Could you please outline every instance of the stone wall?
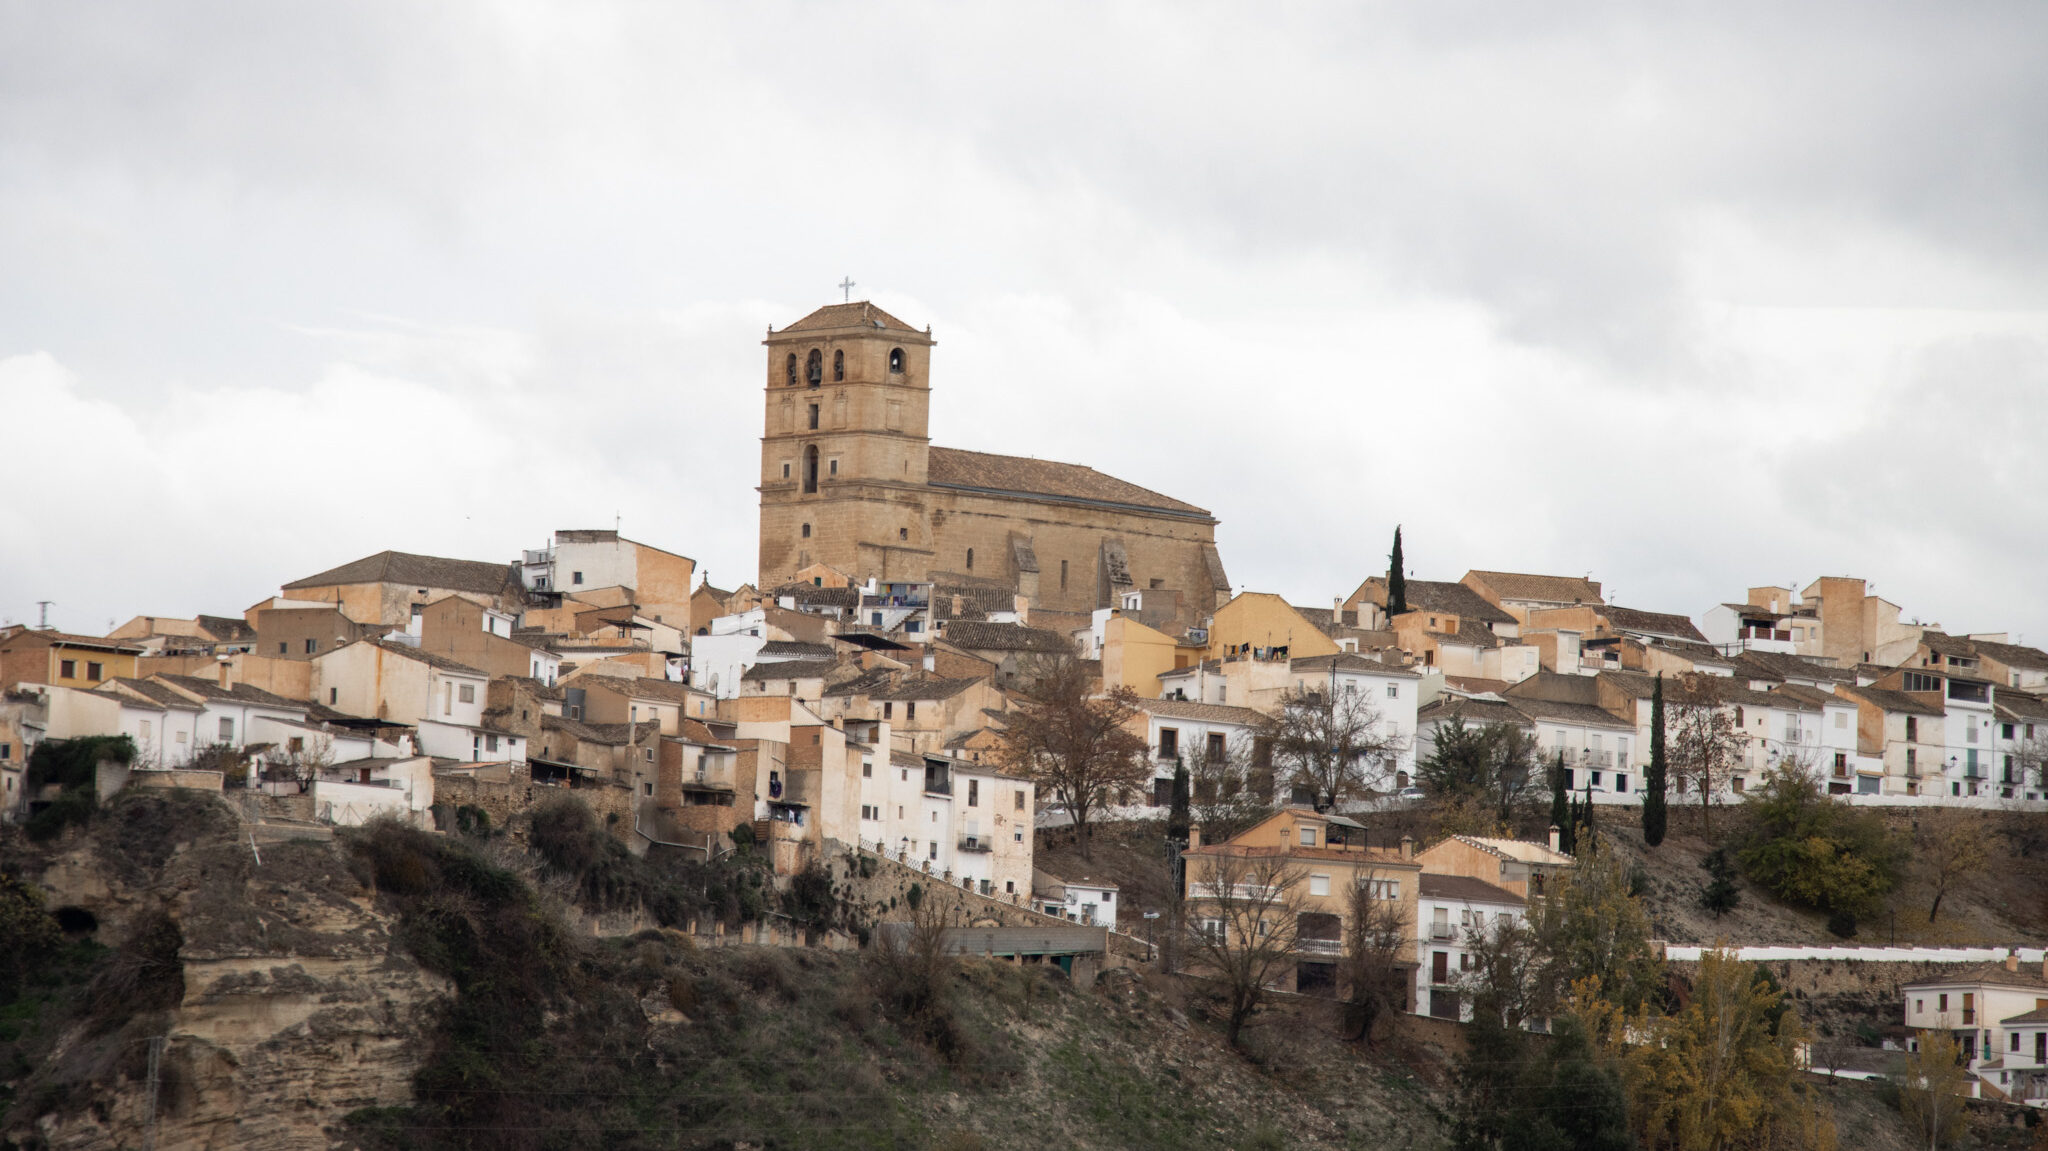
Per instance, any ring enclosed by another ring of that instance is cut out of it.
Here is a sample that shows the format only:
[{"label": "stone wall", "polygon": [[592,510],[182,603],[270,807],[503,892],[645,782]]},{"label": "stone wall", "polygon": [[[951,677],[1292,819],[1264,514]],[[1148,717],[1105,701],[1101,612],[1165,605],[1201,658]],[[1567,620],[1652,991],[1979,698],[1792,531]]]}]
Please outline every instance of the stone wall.
[{"label": "stone wall", "polygon": [[[1034,911],[1027,905],[1025,896],[984,896],[961,886],[958,878],[946,873],[935,874],[863,848],[828,839],[825,846],[825,864],[842,899],[854,908],[856,919],[870,923],[905,922],[909,916],[908,891],[913,885],[921,887],[924,899],[938,899],[959,926],[1072,927],[1067,920]],[[1108,966],[1137,966],[1152,961],[1152,947],[1141,940],[1112,931],[1108,933]]]},{"label": "stone wall", "polygon": [[570,796],[584,803],[606,830],[635,851],[644,849],[644,841],[634,834],[633,796],[629,788],[609,783],[588,787],[570,787],[533,782],[525,765],[508,765],[488,772],[436,772],[434,779],[435,806],[450,813],[463,806],[481,809],[489,815],[493,829],[514,829],[517,817],[554,798]]}]

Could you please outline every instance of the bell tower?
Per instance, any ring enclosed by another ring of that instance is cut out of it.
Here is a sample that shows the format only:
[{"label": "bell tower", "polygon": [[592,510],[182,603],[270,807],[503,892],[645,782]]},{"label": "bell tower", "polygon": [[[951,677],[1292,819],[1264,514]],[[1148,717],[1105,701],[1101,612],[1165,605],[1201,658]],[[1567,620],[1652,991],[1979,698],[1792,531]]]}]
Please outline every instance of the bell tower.
[{"label": "bell tower", "polygon": [[865,300],[825,306],[765,338],[767,358],[760,486],[759,587],[765,594],[813,564],[825,563],[854,578],[921,579],[930,558],[925,510],[928,445],[930,331],[919,332]]}]

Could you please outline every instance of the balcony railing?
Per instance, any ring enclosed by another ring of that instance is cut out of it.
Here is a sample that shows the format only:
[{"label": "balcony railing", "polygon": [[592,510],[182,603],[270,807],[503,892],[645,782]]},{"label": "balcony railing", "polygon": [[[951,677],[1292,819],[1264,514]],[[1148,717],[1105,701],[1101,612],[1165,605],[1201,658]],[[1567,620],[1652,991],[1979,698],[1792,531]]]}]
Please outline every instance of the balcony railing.
[{"label": "balcony railing", "polygon": [[1792,632],[1788,629],[1778,629],[1751,626],[1742,628],[1739,633],[1740,638],[1747,640],[1755,640],[1789,642],[1793,639]]},{"label": "balcony railing", "polygon": [[1328,939],[1297,937],[1295,947],[1298,952],[1315,955],[1341,955],[1343,951],[1343,942],[1338,939]]},{"label": "balcony railing", "polygon": [[1432,923],[1429,930],[1429,938],[1433,941],[1451,941],[1457,938],[1456,929],[1453,925]]},{"label": "balcony railing", "polygon": [[993,839],[989,836],[977,834],[962,834],[957,842],[959,850],[967,852],[991,852],[993,848]]}]

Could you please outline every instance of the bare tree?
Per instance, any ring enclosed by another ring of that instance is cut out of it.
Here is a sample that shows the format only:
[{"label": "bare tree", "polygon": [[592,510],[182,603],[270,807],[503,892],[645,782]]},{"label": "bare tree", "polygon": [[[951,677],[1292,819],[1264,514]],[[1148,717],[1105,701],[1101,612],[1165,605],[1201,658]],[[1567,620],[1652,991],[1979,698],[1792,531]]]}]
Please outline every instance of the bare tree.
[{"label": "bare tree", "polygon": [[1192,813],[1206,843],[1221,843],[1257,823],[1272,811],[1270,788],[1259,786],[1264,772],[1255,765],[1255,736],[1241,735],[1226,742],[1219,755],[1206,746],[1190,747],[1183,760],[1190,773]]},{"label": "bare tree", "polygon": [[1918,1137],[1925,1139],[1929,1151],[1957,1143],[1968,1128],[1967,1103],[1963,1093],[1970,1077],[1959,1046],[1944,1017],[1936,1029],[1920,1031],[1915,1051],[1904,1058],[1892,1077],[1900,1092],[1900,1109]]},{"label": "bare tree", "polygon": [[946,948],[946,933],[953,923],[942,899],[920,885],[913,884],[906,893],[907,923],[883,923],[875,935],[867,959],[869,981],[878,998],[904,1018],[922,1017],[940,1007],[956,958]]},{"label": "bare tree", "polygon": [[1125,686],[1099,693],[1097,682],[1076,659],[1061,657],[1035,662],[1033,681],[1004,720],[1002,757],[1006,766],[1030,779],[1071,816],[1083,858],[1091,857],[1091,815],[1101,808],[1149,783],[1151,772],[1145,760],[1146,741],[1127,727],[1137,713],[1135,693]]},{"label": "bare tree", "polygon": [[1977,819],[1964,816],[1959,810],[1928,809],[1920,820],[1916,839],[1917,855],[1932,893],[1929,917],[1930,924],[1936,921],[1940,905],[1948,893],[1961,881],[1984,871],[1990,862]]},{"label": "bare tree", "polygon": [[1284,695],[1273,753],[1292,787],[1307,794],[1318,811],[1332,810],[1347,799],[1362,797],[1389,782],[1396,758],[1406,745],[1405,740],[1393,734],[1367,694],[1348,687],[1294,690]]},{"label": "bare tree", "polygon": [[1301,874],[1281,853],[1226,849],[1200,849],[1191,861],[1185,950],[1192,967],[1216,980],[1224,992],[1227,1040],[1235,1046],[1243,1025],[1260,1005],[1270,987],[1281,980],[1294,960],[1298,920],[1302,909]]},{"label": "bare tree", "polygon": [[1541,996],[1543,958],[1525,920],[1498,914],[1490,923],[1470,925],[1465,931],[1465,946],[1474,966],[1460,974],[1458,983],[1477,1013],[1489,1013],[1510,1028],[1517,1028],[1530,1017]]},{"label": "bare tree", "polygon": [[1711,806],[1749,743],[1749,737],[1741,731],[1730,708],[1724,702],[1720,679],[1695,672],[1679,676],[1667,700],[1666,717],[1670,768],[1682,791],[1689,786],[1697,789],[1701,803],[1703,830],[1711,830]]},{"label": "bare tree", "polygon": [[315,737],[290,754],[286,765],[292,779],[296,782],[299,793],[304,794],[319,777],[324,772],[333,764],[332,740],[323,734]]},{"label": "bare tree", "polygon": [[1402,901],[1390,897],[1389,883],[1374,870],[1362,877],[1349,894],[1342,969],[1346,1000],[1346,1034],[1371,1043],[1377,1021],[1406,1010],[1413,977],[1416,944],[1412,922]]}]

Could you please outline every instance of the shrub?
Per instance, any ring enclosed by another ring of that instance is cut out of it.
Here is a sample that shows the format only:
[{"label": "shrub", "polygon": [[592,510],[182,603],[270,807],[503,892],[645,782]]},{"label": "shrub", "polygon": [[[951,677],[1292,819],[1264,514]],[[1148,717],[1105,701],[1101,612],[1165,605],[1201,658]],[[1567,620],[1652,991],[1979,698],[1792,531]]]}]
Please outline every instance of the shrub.
[{"label": "shrub", "polygon": [[1784,901],[1820,910],[1856,912],[1869,908],[1898,885],[1906,853],[1877,813],[1855,809],[1822,795],[1817,783],[1794,765],[1767,772],[1762,784],[1751,792],[1744,805],[1749,824],[1738,839],[1737,859],[1752,882]]},{"label": "shrub", "polygon": [[1736,868],[1724,847],[1717,847],[1702,859],[1700,866],[1710,874],[1710,881],[1700,895],[1701,906],[1718,917],[1740,904],[1740,892],[1735,882]]}]

